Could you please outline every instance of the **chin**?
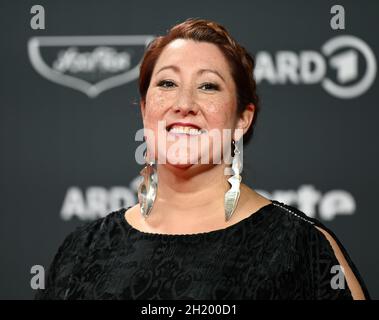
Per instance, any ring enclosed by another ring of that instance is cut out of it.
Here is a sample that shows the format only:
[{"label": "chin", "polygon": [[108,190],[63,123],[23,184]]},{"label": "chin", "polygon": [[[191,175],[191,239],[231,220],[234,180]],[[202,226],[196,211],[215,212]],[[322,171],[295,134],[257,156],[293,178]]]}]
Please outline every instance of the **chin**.
[{"label": "chin", "polygon": [[192,167],[194,165],[192,164],[183,164],[177,163],[175,164],[168,162],[164,165],[166,166],[170,167],[169,168],[181,170],[186,170]]},{"label": "chin", "polygon": [[188,156],[187,158],[185,157],[176,158],[172,159],[173,158],[166,158],[166,163],[170,165],[171,166],[179,168],[188,168],[194,165],[199,164],[200,164],[200,159]]}]

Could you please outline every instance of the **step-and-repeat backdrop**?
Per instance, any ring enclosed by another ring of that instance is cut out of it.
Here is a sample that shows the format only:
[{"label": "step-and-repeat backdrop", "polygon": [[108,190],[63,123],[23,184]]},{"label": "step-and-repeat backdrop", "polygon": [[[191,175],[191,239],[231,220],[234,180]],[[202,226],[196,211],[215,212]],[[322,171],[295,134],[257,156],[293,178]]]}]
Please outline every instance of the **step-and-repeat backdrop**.
[{"label": "step-and-repeat backdrop", "polygon": [[211,19],[223,24],[239,42],[255,56],[257,63],[255,75],[261,99],[261,108],[252,142],[245,147],[243,181],[261,194],[297,207],[308,215],[319,219],[335,232],[354,260],[374,298],[379,298],[378,264],[379,218],[376,204],[379,180],[378,169],[379,97],[377,71],[379,40],[377,33],[379,1],[344,1],[336,3],[332,1],[182,1],[87,1],[2,1],[0,5],[1,62],[0,81],[0,136],[1,142],[0,175],[0,299],[30,299],[34,294],[32,277],[40,267],[47,268],[59,246],[67,234],[80,224],[103,216],[116,209],[135,204],[141,166],[135,161],[135,150],[143,142],[135,140],[135,134],[142,126],[137,86],[140,60],[148,42],[174,25],[190,17]]}]

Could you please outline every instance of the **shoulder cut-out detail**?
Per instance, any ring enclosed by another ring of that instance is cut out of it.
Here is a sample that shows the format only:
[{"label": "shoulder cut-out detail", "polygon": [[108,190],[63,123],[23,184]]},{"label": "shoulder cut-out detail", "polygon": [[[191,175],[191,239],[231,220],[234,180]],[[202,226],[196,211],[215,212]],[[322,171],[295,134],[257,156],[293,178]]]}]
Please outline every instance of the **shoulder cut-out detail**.
[{"label": "shoulder cut-out detail", "polygon": [[[352,263],[349,257],[346,257],[342,251],[340,246],[332,235],[323,228],[319,226],[315,226],[324,236],[330,244],[331,247],[339,263],[342,268],[348,286],[355,301],[356,300],[364,300],[368,297],[364,292],[359,280],[360,276],[355,274],[351,266]],[[355,269],[355,266],[352,267]]]}]

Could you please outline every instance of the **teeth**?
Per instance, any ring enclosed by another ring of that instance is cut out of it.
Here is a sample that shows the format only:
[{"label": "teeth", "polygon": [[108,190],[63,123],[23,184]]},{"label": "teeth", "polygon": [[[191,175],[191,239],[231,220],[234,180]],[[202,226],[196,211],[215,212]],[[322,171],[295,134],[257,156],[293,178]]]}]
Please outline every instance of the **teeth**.
[{"label": "teeth", "polygon": [[185,127],[179,126],[173,126],[169,131],[169,132],[183,134],[195,135],[199,135],[202,134],[202,131],[195,128],[190,127],[186,126]]}]

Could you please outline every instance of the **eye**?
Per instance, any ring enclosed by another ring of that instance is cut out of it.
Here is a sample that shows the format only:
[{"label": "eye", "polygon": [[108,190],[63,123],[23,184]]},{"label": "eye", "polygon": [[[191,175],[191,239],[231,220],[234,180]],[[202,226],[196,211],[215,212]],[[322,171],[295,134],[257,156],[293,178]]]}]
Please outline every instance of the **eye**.
[{"label": "eye", "polygon": [[207,92],[209,90],[219,90],[219,86],[217,84],[211,83],[205,83],[201,85],[200,88],[206,87],[207,89],[206,88]]},{"label": "eye", "polygon": [[159,86],[165,88],[170,88],[174,86],[172,85],[176,85],[171,81],[167,80],[163,80],[159,82],[158,85]]}]

